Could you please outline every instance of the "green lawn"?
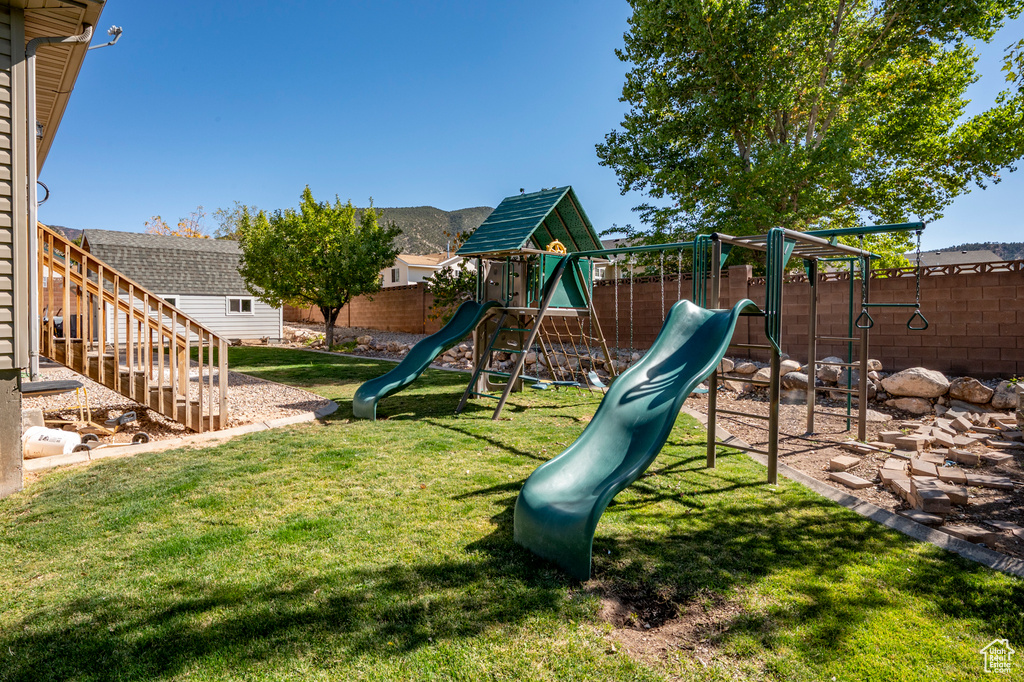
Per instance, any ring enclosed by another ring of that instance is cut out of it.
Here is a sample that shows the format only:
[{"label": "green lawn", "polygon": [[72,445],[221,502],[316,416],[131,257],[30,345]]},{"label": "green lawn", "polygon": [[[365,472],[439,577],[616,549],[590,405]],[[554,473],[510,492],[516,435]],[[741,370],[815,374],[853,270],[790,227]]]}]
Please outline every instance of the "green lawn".
[{"label": "green lawn", "polygon": [[[517,491],[531,470],[575,439],[596,407],[596,398],[571,391],[534,393],[515,398],[499,423],[481,406],[456,419],[451,413],[469,376],[433,370],[406,392],[382,401],[378,423],[350,422],[348,400],[360,382],[393,365],[296,351],[241,347],[230,351],[233,369],[303,387],[341,402],[341,409],[324,423],[254,434],[214,448],[157,453],[52,471],[25,491],[0,502],[0,680],[196,680],[503,679],[894,680],[1024,679],[1019,659],[1011,675],[985,675],[978,650],[998,636],[1024,654],[1024,584],[875,525],[789,482],[767,487],[762,468],[739,453],[721,456],[717,470],[704,470],[703,432],[693,420],[682,418],[650,474],[619,495],[597,528],[593,582],[577,583],[512,543],[512,512]],[[695,633],[702,650],[680,649],[663,658],[630,659],[599,617],[601,591],[615,593],[632,605],[637,623],[706,610],[717,624]]]}]

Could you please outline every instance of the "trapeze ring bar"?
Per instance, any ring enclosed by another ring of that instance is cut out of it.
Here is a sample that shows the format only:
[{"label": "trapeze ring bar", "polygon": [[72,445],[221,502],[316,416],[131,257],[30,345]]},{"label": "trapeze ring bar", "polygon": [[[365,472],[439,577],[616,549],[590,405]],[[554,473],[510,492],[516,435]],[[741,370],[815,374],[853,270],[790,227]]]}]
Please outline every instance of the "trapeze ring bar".
[{"label": "trapeze ring bar", "polygon": [[[919,309],[917,309],[910,318],[907,323],[907,329],[915,331],[927,330],[929,326],[928,322]],[[921,323],[923,323],[923,326],[915,326],[914,322],[916,318],[920,318]]]},{"label": "trapeze ring bar", "polygon": [[[871,329],[874,323],[873,319],[868,312],[866,308],[862,308],[862,312],[855,322],[855,326],[859,329]],[[866,321],[862,322],[866,317]]]},{"label": "trapeze ring bar", "polygon": [[567,249],[560,241],[556,239],[547,245],[545,250],[549,252],[556,253],[562,255],[567,255]]}]

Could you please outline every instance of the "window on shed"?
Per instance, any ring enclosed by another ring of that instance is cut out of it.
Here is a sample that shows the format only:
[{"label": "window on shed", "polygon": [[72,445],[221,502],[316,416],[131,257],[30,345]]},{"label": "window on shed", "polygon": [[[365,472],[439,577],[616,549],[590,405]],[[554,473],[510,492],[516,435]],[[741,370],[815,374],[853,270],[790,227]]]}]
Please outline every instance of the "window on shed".
[{"label": "window on shed", "polygon": [[251,298],[235,297],[229,297],[227,300],[227,314],[253,314],[253,302]]},{"label": "window on shed", "polygon": [[400,270],[399,268],[391,268],[391,283],[399,283]]},{"label": "window on shed", "polygon": [[173,306],[177,307],[178,305],[177,296],[163,296],[164,301]]}]

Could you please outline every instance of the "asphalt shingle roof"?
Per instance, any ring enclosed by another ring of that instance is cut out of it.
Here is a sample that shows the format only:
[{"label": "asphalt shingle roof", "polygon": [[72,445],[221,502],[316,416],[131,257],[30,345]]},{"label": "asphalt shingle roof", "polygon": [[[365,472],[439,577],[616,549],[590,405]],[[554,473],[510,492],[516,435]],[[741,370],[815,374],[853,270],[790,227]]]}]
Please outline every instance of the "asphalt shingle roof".
[{"label": "asphalt shingle roof", "polygon": [[237,270],[241,252],[236,242],[229,240],[199,239],[114,231],[87,229],[83,235],[83,246],[96,257],[157,295],[248,295],[244,282]]}]

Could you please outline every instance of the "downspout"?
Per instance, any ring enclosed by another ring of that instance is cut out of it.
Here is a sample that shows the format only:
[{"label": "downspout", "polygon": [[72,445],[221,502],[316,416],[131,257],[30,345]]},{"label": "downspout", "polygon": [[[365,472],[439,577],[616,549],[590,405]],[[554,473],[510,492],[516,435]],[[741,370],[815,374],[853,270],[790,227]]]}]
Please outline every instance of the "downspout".
[{"label": "downspout", "polygon": [[40,330],[38,287],[39,278],[38,211],[37,179],[38,181],[35,58],[38,46],[49,44],[88,44],[92,38],[93,28],[90,24],[83,24],[83,33],[73,36],[38,37],[28,41],[26,48],[27,76],[27,95],[28,141],[27,147],[28,195],[28,214],[29,278],[29,361],[30,381],[39,380]]}]

